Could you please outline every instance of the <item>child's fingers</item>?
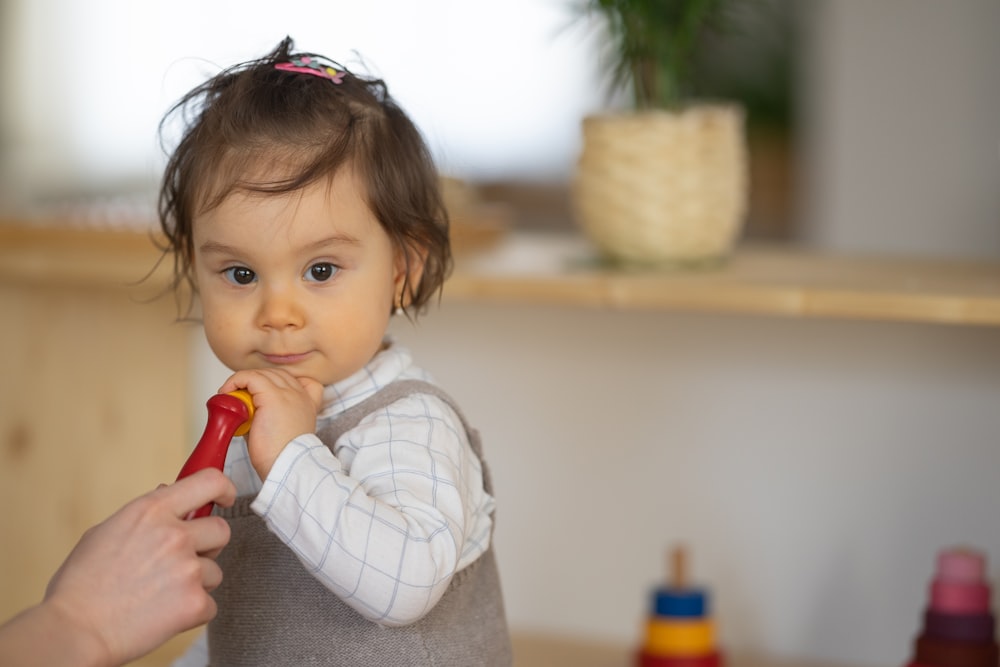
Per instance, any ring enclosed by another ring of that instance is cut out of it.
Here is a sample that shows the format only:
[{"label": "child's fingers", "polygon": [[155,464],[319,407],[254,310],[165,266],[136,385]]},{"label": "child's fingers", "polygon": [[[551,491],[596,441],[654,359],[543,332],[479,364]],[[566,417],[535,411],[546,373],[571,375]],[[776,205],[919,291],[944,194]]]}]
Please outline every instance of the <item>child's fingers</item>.
[{"label": "child's fingers", "polygon": [[301,377],[297,379],[300,385],[306,390],[316,409],[320,408],[322,404],[324,387],[321,383],[310,378]]},{"label": "child's fingers", "polygon": [[299,384],[297,379],[290,373],[282,369],[261,369],[242,370],[235,373],[221,386],[218,393],[227,393],[239,389],[247,390],[252,394],[258,393],[271,387],[286,388],[297,388]]},{"label": "child's fingers", "polygon": [[238,389],[249,390],[249,386],[251,382],[258,382],[254,380],[260,374],[256,371],[246,370],[242,370],[235,373],[229,377],[219,389],[217,393],[227,393]]},{"label": "child's fingers", "polygon": [[220,388],[219,393],[226,393],[234,390],[241,389],[247,390],[251,392],[260,391],[270,385],[273,385],[275,380],[267,371],[269,369],[250,369],[238,371],[231,375]]}]

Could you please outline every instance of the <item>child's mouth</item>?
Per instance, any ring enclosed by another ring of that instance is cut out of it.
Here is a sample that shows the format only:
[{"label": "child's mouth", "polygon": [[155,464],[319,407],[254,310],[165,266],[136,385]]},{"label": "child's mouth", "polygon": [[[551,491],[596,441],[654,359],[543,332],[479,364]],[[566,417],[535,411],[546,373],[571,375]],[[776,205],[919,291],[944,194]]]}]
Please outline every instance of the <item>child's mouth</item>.
[{"label": "child's mouth", "polygon": [[288,365],[298,363],[304,360],[310,355],[307,351],[306,353],[288,354],[270,354],[262,353],[262,357],[269,363],[275,365]]}]

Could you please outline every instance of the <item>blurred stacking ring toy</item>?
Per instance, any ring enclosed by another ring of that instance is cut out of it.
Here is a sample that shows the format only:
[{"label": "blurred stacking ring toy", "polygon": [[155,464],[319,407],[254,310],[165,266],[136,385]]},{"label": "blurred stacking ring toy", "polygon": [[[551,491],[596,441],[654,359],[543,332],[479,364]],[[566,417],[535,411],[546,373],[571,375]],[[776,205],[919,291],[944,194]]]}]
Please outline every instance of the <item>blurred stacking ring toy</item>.
[{"label": "blurred stacking ring toy", "polygon": [[682,547],[672,551],[670,575],[666,584],[653,590],[650,612],[645,627],[645,635],[643,644],[637,655],[636,667],[723,667],[723,658],[716,644],[715,626],[710,614],[708,591],[688,585],[686,573],[686,556]]},{"label": "blurred stacking ring toy", "polygon": [[970,548],[951,548],[938,553],[936,569],[929,587],[929,603],[924,613],[922,630],[915,641],[914,655],[907,667],[998,667],[1000,656],[995,636],[995,619],[991,609],[991,590],[986,578],[986,558],[981,552]]},{"label": "blurred stacking ring toy", "polygon": [[[207,467],[223,469],[230,442],[234,436],[243,435],[248,432],[253,418],[254,408],[251,395],[246,390],[237,390],[229,393],[213,395],[207,402],[208,416],[204,432],[176,478],[181,479]],[[208,503],[190,514],[187,518],[197,518],[210,515],[214,503]]]}]

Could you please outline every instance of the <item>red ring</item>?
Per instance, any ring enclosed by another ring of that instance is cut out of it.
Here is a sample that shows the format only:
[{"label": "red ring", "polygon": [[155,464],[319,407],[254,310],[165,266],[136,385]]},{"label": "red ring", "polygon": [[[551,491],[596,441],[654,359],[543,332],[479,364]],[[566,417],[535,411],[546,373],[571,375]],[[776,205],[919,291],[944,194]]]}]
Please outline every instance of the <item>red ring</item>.
[{"label": "red ring", "polygon": [[641,651],[637,654],[636,667],[723,667],[723,658],[721,652],[717,651],[712,653],[700,656],[662,656],[651,654],[645,651]]}]

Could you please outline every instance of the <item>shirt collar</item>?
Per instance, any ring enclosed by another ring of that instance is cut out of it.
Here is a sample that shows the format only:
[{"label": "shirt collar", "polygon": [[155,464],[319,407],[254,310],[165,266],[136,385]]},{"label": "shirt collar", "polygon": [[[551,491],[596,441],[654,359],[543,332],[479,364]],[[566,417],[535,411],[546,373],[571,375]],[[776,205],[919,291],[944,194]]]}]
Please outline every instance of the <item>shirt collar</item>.
[{"label": "shirt collar", "polygon": [[387,338],[383,347],[364,367],[348,378],[324,388],[323,405],[318,418],[330,418],[357,404],[399,378],[412,364],[412,358],[408,349],[394,342],[391,338]]}]

